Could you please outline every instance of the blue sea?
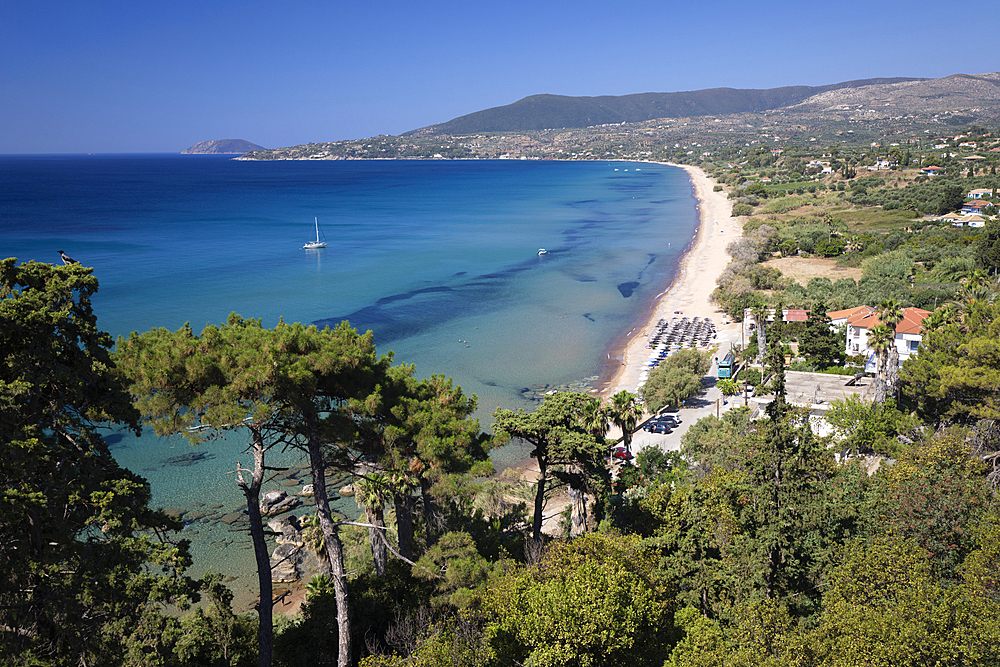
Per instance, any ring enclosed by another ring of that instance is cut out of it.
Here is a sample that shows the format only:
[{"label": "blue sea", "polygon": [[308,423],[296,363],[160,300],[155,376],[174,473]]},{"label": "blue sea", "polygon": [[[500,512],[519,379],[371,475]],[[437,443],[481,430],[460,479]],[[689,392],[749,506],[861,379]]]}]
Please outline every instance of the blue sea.
[{"label": "blue sea", "polygon": [[[222,156],[138,155],[0,156],[0,256],[59,263],[59,249],[94,270],[101,285],[93,303],[100,327],[116,336],[157,327],[176,329],[188,321],[196,331],[235,312],[273,326],[280,319],[333,326],[345,319],[361,331],[372,329],[380,351],[394,351],[396,361],[416,364],[417,375],[445,374],[479,400],[479,419],[485,429],[496,406],[531,409],[537,396],[553,388],[594,389],[616,363],[614,352],[630,329],[647,318],[654,298],[668,286],[698,227],[696,204],[687,174],[675,167],[638,163],[509,161],[315,161],[241,162]],[[252,589],[253,558],[248,539],[217,519],[241,505],[231,474],[237,459],[250,464],[238,441],[210,444],[193,451],[183,440],[110,434],[118,461],[150,479],[156,505],[185,510],[198,572],[208,569],[233,574],[236,594]],[[511,446],[494,455],[498,468],[515,463],[527,453]],[[329,244],[325,250],[304,250],[301,245],[315,236],[314,217]],[[357,504],[349,498],[338,505],[343,513],[357,514]],[[291,454],[274,462],[296,463]]]}]

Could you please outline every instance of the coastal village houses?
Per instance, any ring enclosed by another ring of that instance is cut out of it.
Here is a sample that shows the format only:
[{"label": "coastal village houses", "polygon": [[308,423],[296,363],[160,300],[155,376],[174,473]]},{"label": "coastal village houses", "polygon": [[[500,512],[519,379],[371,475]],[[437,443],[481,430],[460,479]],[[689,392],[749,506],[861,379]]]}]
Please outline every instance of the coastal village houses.
[{"label": "coastal village houses", "polygon": [[[874,308],[867,306],[860,306],[852,309],[828,312],[831,328],[846,327],[845,350],[849,356],[863,355],[868,359],[875,353],[868,345],[868,331],[881,323]],[[930,315],[930,311],[911,307],[903,308],[903,318],[895,327],[895,342],[901,363],[916,352],[922,339],[921,328],[923,320]],[[788,323],[808,321],[808,312],[800,309],[784,309],[782,313],[782,321]],[[744,311],[744,329],[748,334],[754,330],[755,326],[752,309],[748,308]],[[776,309],[769,309],[767,318],[767,322],[775,322]]]},{"label": "coastal village houses", "polygon": [[[868,346],[868,331],[881,323],[874,308],[867,306],[861,306],[853,309],[828,312],[832,327],[846,325],[845,349],[848,355],[863,355],[869,360],[875,352]],[[921,328],[923,320],[929,316],[931,311],[909,307],[903,309],[903,318],[895,327],[895,345],[898,352],[900,364],[916,352],[922,339]]]}]

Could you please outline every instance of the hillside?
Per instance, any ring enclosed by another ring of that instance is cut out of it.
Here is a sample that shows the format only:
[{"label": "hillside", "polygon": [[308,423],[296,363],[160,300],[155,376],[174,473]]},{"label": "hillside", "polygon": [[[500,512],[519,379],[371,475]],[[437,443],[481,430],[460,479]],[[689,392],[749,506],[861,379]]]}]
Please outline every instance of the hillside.
[{"label": "hillside", "polygon": [[505,106],[491,108],[465,115],[443,123],[412,131],[407,135],[448,134],[537,130],[552,128],[579,128],[599,125],[646,121],[651,119],[758,112],[790,106],[828,91],[921,81],[908,78],[884,78],[845,82],[818,87],[789,86],[764,90],[721,88],[669,93],[645,93],[620,96],[574,97],[544,94],[531,96]]},{"label": "hillside", "polygon": [[[916,141],[923,152],[941,143],[940,138],[972,126],[994,127],[1000,120],[1000,72],[974,75],[959,74],[937,79],[876,79],[817,87],[787,87],[763,91],[720,89],[683,93],[578,98],[538,95],[506,107],[490,109],[398,136],[381,135],[365,139],[310,144],[250,152],[235,159],[256,160],[420,159],[641,159],[693,163],[740,160],[744,150],[764,143],[774,148],[804,147],[848,150],[867,154],[873,143]],[[550,129],[461,132],[456,128],[460,119],[479,118],[483,125],[517,124],[509,109],[520,108],[521,123],[543,125]],[[580,113],[588,114],[588,127],[552,129],[573,123]],[[767,107],[762,110],[722,113],[721,108]],[[656,116],[652,119],[626,122],[620,119],[637,115]],[[819,157],[825,150],[806,150],[808,154]],[[681,107],[688,115],[669,117]]]},{"label": "hillside", "polygon": [[260,150],[266,150],[262,146],[240,139],[225,139],[221,140],[212,140],[200,142],[192,146],[181,152],[181,154],[242,154],[253,151]]}]

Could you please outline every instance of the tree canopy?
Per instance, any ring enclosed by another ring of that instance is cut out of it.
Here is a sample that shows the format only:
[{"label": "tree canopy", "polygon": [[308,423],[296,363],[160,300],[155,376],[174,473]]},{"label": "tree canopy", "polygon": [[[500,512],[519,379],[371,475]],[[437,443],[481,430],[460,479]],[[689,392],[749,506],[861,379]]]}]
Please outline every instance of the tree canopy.
[{"label": "tree canopy", "polygon": [[0,261],[0,437],[5,453],[0,459],[0,562],[5,574],[0,580],[0,630],[6,659],[25,664],[56,662],[105,665],[108,657],[145,646],[150,653],[170,654],[169,638],[158,636],[170,623],[159,613],[164,605],[185,605],[198,598],[198,585],[183,574],[190,561],[186,541],[169,542],[168,533],[181,527],[178,522],[150,509],[150,489],[145,479],[117,465],[101,433],[114,426],[139,431],[138,415],[110,358],[111,337],[98,328],[91,300],[99,285],[91,270],[75,264],[60,267],[32,262],[19,265],[11,258]]},{"label": "tree canopy", "polygon": [[494,413],[494,429],[501,437],[519,438],[533,446],[530,456],[540,465],[535,497],[532,535],[535,542],[540,541],[546,484],[553,466],[577,467],[578,472],[573,484],[578,490],[590,479],[602,479],[605,473],[603,464],[606,448],[603,435],[591,430],[587,418],[588,409],[597,399],[588,395],[572,392],[558,392],[546,397],[536,410],[530,413],[499,408]]},{"label": "tree canopy", "polygon": [[651,372],[642,390],[645,406],[649,411],[656,412],[665,407],[679,407],[683,401],[701,391],[703,378],[711,366],[712,353],[689,348],[680,350],[670,356],[661,364]]}]

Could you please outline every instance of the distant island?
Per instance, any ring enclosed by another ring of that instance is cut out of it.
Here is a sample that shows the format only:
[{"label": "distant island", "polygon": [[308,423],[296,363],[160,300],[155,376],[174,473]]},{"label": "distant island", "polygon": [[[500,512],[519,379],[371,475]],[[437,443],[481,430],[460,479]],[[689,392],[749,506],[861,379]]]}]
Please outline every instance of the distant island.
[{"label": "distant island", "polygon": [[240,139],[223,139],[221,140],[212,140],[199,142],[183,151],[181,154],[244,154],[248,152],[266,149],[262,146]]}]

